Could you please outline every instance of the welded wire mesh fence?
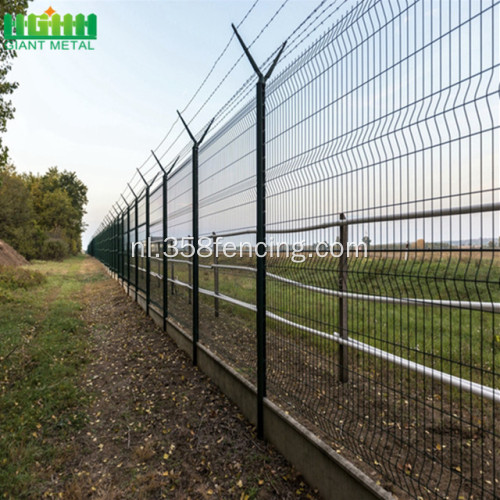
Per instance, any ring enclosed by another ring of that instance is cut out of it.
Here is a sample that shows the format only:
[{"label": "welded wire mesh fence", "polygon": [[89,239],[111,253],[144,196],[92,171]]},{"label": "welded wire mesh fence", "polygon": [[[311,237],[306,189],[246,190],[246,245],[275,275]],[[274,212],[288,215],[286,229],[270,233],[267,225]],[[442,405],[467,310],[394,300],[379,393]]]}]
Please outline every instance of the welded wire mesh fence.
[{"label": "welded wire mesh fence", "polygon": [[[193,196],[193,164],[190,150],[185,148],[174,172],[159,178],[149,191],[136,192],[122,212],[103,224],[88,249],[164,316],[191,334],[195,329],[200,341],[256,386],[263,383],[261,394],[278,404],[332,446],[399,495],[426,498],[497,498],[500,494],[500,208],[499,1],[367,0],[348,8],[310,47],[266,82],[264,114],[262,97],[238,105],[231,117],[217,120],[199,149],[197,196]],[[265,136],[265,239],[259,239],[257,165],[263,161],[257,138]],[[203,247],[196,270],[192,258],[173,253],[190,247],[195,204]],[[265,300],[259,303],[258,257],[254,245],[266,241]],[[146,254],[132,256],[133,242],[144,243]],[[199,296],[198,321],[193,321],[193,298]],[[255,320],[259,313],[268,319],[264,327]],[[166,237],[177,238],[177,244],[163,242]],[[197,271],[200,284],[192,284]],[[264,339],[264,352],[257,346]]]}]

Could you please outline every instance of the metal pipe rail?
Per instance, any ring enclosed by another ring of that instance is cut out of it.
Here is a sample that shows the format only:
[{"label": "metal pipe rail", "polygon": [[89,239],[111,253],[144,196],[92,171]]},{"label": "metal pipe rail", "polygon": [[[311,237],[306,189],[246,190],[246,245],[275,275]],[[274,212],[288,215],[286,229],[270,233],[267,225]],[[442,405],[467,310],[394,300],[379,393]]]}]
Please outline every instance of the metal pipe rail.
[{"label": "metal pipe rail", "polygon": [[489,399],[496,403],[500,403],[500,390],[464,379],[421,364],[393,354],[365,343],[350,338],[344,339],[336,332],[331,334],[295,323],[273,313],[268,312],[268,316],[273,319],[306,332],[314,334],[321,337],[326,338],[381,359],[385,360],[402,367],[424,375],[457,388],[467,391],[475,395]]},{"label": "metal pipe rail", "polygon": [[492,302],[467,301],[459,300],[428,299],[422,298],[402,298],[355,293],[356,292],[343,292],[304,284],[269,272],[268,276],[278,281],[293,285],[297,287],[327,295],[358,300],[381,303],[400,305],[432,306],[472,310],[476,310],[484,312],[500,313],[500,303]]},{"label": "metal pipe rail", "polygon": [[[484,204],[472,205],[464,207],[455,207],[426,210],[397,214],[374,215],[349,219],[341,219],[325,223],[296,228],[274,229],[271,226],[272,223],[268,224],[267,233],[274,234],[283,234],[304,232],[348,225],[352,225],[365,224],[379,222],[386,222],[427,218],[452,216],[457,215],[468,215],[476,213],[480,213],[491,212],[500,210],[500,202],[493,202]],[[255,234],[256,230],[247,230],[235,231],[216,234],[216,237],[220,237],[239,236],[245,234]]]},{"label": "metal pipe rail", "polygon": [[397,215],[395,214],[389,214],[360,217],[349,219],[341,219],[337,221],[309,226],[302,228],[275,229],[269,228],[267,233],[282,234],[304,232],[321,229],[351,225],[365,224],[379,222],[386,222],[427,218],[444,217],[458,215],[466,215],[496,211],[500,210],[500,202],[494,203],[473,205],[465,207],[456,207],[417,211]]},{"label": "metal pipe rail", "polygon": [[[476,395],[488,398],[496,403],[500,402],[500,390],[496,389],[461,378],[401,357],[359,341],[349,338],[342,338],[336,331],[332,334],[315,329],[293,322],[273,313],[267,311],[267,317],[298,329],[336,342],[341,345],[347,346],[408,369],[447,384],[469,392]],[[500,303],[480,303],[461,301],[448,301],[425,299],[402,299],[344,292],[339,292],[303,284],[268,273],[268,276],[296,285],[309,290],[316,291],[329,295],[379,302],[409,305],[435,305],[447,307],[457,307],[457,303],[461,308],[476,309],[473,305],[477,305],[477,310],[488,311],[496,313],[500,312]],[[220,293],[216,294],[212,291],[200,287],[199,292],[211,297],[216,297],[227,302],[255,312],[256,306]],[[170,282],[192,290],[193,286],[176,279],[166,278]],[[164,279],[160,274],[151,273],[159,279]],[[230,266],[234,268],[243,266]],[[147,270],[138,268],[143,272]]]},{"label": "metal pipe rail", "polygon": [[[349,338],[342,338],[337,332],[329,333],[299,324],[269,311],[267,311],[267,317],[274,320],[308,333],[331,340],[337,343],[357,350],[426,376],[438,381],[471,393],[475,395],[489,399],[496,403],[500,403],[500,390],[461,378],[441,371],[396,355],[357,340]],[[223,294],[217,294],[217,298],[254,312],[256,311],[256,306],[233,298]],[[181,286],[192,289],[192,286],[181,281],[168,278],[169,281]],[[201,288],[199,288],[200,293],[212,297],[216,295],[213,291]]]},{"label": "metal pipe rail", "polygon": [[[498,314],[500,313],[500,303],[496,302],[487,302],[460,300],[428,299],[424,298],[396,297],[374,295],[351,292],[345,292],[309,285],[268,272],[267,276],[275,280],[307,290],[326,295],[370,302],[398,305],[440,307],[453,308],[465,310],[473,310]],[[200,267],[207,269],[220,268],[241,271],[256,272],[256,269],[248,266],[236,266],[216,264],[210,265],[200,265]],[[193,264],[189,261],[173,260],[170,262],[179,262],[189,264]],[[161,279],[160,275],[154,275]]]}]

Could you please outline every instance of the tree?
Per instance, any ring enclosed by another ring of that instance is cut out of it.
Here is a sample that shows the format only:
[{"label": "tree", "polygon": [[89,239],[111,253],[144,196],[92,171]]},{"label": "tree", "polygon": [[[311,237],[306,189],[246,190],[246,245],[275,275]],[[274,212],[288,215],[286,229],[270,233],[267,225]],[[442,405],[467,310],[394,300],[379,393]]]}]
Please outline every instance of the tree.
[{"label": "tree", "polygon": [[0,192],[0,227],[0,233],[4,239],[8,239],[12,235],[15,228],[25,225],[33,219],[33,209],[29,199],[29,192],[22,179],[13,170],[4,168],[0,176],[1,181]]},{"label": "tree", "polygon": [[87,188],[78,178],[74,172],[60,171],[56,167],[52,167],[43,176],[30,174],[25,176],[26,183],[29,188],[33,203],[36,221],[52,238],[64,240],[73,255],[81,250],[81,234],[85,228],[83,220],[85,213],[85,206],[87,202]]},{"label": "tree", "polygon": [[[18,84],[14,82],[7,81],[7,75],[11,68],[11,64],[12,60],[16,55],[15,51],[7,50],[4,49],[4,40],[3,36],[4,30],[4,16],[6,13],[11,14],[25,13],[28,4],[28,0],[3,0],[0,4],[0,42],[1,46],[0,53],[0,134],[6,133],[7,121],[12,118],[15,110],[11,102],[7,97],[17,88]],[[3,145],[1,135],[0,137],[0,166],[6,166],[8,157],[8,151],[7,146]]]},{"label": "tree", "polygon": [[46,238],[41,228],[36,224],[34,214],[32,201],[29,190],[22,177],[17,174],[15,170],[11,165],[0,167],[0,239],[3,239],[28,259],[38,258],[41,256],[40,251]]},{"label": "tree", "polygon": [[44,175],[18,174],[11,165],[0,166],[0,237],[29,259],[37,258],[48,259],[59,259],[67,255],[79,253],[81,246],[81,233],[85,226],[83,222],[84,208],[87,201],[87,188],[76,176],[73,172],[61,171],[54,167],[50,169]]}]

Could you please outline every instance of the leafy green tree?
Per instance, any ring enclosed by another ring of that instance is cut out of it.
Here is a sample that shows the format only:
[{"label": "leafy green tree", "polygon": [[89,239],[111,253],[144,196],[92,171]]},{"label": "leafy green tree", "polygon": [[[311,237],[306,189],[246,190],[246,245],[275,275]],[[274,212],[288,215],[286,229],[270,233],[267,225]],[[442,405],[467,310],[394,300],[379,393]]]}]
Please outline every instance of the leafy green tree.
[{"label": "leafy green tree", "polygon": [[0,237],[29,259],[37,258],[48,259],[59,259],[69,254],[77,254],[81,248],[81,234],[85,226],[83,222],[87,200],[87,188],[73,172],[61,171],[54,167],[42,175],[25,174],[20,176],[11,165],[4,165],[0,170]]},{"label": "leafy green tree", "polygon": [[83,220],[87,198],[87,188],[78,178],[75,173],[66,171],[60,172],[56,167],[52,167],[43,175],[28,174],[25,179],[30,191],[33,202],[35,217],[36,221],[51,237],[65,241],[71,254],[76,254],[81,248],[81,234],[85,228]]},{"label": "leafy green tree", "polygon": [[29,259],[38,258],[46,237],[43,231],[37,224],[35,220],[32,201],[29,190],[25,183],[24,179],[16,173],[14,167],[10,166],[0,167],[0,239],[4,240]]},{"label": "leafy green tree", "polygon": [[[28,5],[28,0],[2,0],[0,3],[0,42],[1,46],[0,51],[0,134],[6,133],[7,121],[12,118],[15,110],[11,101],[7,98],[17,88],[18,84],[7,80],[7,76],[11,68],[12,59],[17,55],[14,51],[4,49],[4,40],[3,36],[4,30],[4,15],[7,13],[12,14],[25,13]],[[2,138],[0,135],[0,166],[5,166],[8,158],[8,148],[2,143]]]}]

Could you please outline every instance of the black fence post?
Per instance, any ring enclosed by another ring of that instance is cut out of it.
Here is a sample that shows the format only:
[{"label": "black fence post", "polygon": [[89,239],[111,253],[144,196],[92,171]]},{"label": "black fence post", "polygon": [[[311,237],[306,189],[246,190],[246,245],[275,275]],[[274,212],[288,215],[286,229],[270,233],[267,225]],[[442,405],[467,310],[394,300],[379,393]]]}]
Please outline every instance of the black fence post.
[{"label": "black fence post", "polygon": [[115,271],[117,280],[119,280],[120,260],[120,228],[119,219],[120,221],[119,212],[115,209],[116,214],[115,221],[115,251],[116,255],[115,260]]},{"label": "black fence post", "polygon": [[168,259],[167,255],[168,245],[168,186],[168,174],[164,171],[162,186],[162,204],[163,202],[162,219],[163,224],[162,233],[163,238],[162,253],[162,267],[163,287],[162,292],[163,298],[162,302],[163,310],[163,328],[165,332],[167,328],[168,306]]},{"label": "black fence post", "polygon": [[102,261],[107,268],[109,268],[109,222],[107,218],[105,220],[104,228],[104,232],[101,246],[102,250]]},{"label": "black fence post", "polygon": [[[347,292],[347,282],[348,260],[347,254],[348,246],[348,225],[346,223],[340,226],[340,241],[343,251],[339,261],[339,292]],[[348,339],[348,301],[347,297],[341,295],[339,298],[339,313],[340,335],[341,339]],[[349,377],[348,366],[348,347],[339,342],[339,378],[341,382],[347,382]],[[341,213],[340,218],[342,220],[346,220],[345,214]]]},{"label": "black fence post", "polygon": [[159,174],[156,175],[150,183],[148,183],[138,168],[137,171],[145,184],[145,204],[146,218],[145,222],[146,228],[146,314],[149,314],[150,298],[151,293],[150,289],[151,275],[151,257],[150,214],[150,188],[154,183]]},{"label": "black fence post", "polygon": [[106,238],[106,251],[105,264],[112,273],[112,248],[113,243],[112,234],[112,221],[108,213],[106,223],[107,221]]},{"label": "black fence post", "polygon": [[102,234],[99,243],[99,256],[100,254],[99,260],[103,263],[105,264],[106,242],[107,233],[106,232],[106,227],[105,220],[103,224]]},{"label": "black fence post", "polygon": [[116,259],[115,263],[116,269],[116,273],[118,281],[120,280],[121,276],[122,254],[121,221],[121,208],[119,211],[114,204],[112,208],[113,208],[116,214],[115,223],[115,236],[116,244],[115,242]]},{"label": "black fence post", "polygon": [[[145,184],[145,207],[146,217],[145,221],[146,229],[146,316],[149,312],[150,294],[150,255],[149,241],[150,237],[149,232],[150,231],[149,226],[149,185],[142,174],[138,168],[137,171]],[[143,249],[143,256],[144,254],[144,247]]]},{"label": "black fence post", "polygon": [[112,217],[110,219],[110,269],[113,274],[114,271],[114,221]]},{"label": "black fence post", "polygon": [[108,237],[109,245],[108,266],[111,272],[114,272],[114,227],[113,220],[110,216],[109,221]]},{"label": "black fence post", "polygon": [[119,281],[120,277],[121,255],[121,241],[120,237],[121,233],[120,220],[120,213],[119,211],[115,209],[116,213],[116,229],[115,233],[116,243],[116,270],[117,280]]},{"label": "black fence post", "polygon": [[105,221],[104,230],[104,235],[102,245],[102,255],[104,265],[109,268],[108,256],[109,252],[109,222],[106,217]]},{"label": "black fence post", "polygon": [[116,274],[116,254],[117,250],[116,245],[117,241],[116,240],[116,218],[112,215],[111,229],[112,233],[112,268],[113,274]]},{"label": "black fence post", "polygon": [[102,254],[103,262],[106,266],[107,267],[109,268],[109,260],[108,262],[109,256],[109,222],[110,221],[106,220],[104,231],[104,236],[102,244],[103,250]]},{"label": "black fence post", "polygon": [[[134,236],[135,242],[133,243],[137,243],[138,237],[138,198],[129,183],[128,186],[133,195],[135,199],[134,203],[135,211],[134,218],[135,228],[134,227],[135,238]],[[135,256],[134,259],[135,269],[134,278],[135,300],[137,303],[138,295],[138,254],[136,250],[137,246],[135,244],[134,249]]]},{"label": "black fence post", "polygon": [[256,85],[256,196],[256,254],[257,261],[256,292],[257,316],[256,320],[257,336],[257,436],[262,439],[264,435],[264,399],[266,395],[266,257],[266,197],[265,186],[266,168],[265,164],[266,154],[266,143],[265,128],[266,116],[265,103],[266,82],[270,77],[286,45],[285,41],[265,75],[262,73],[256,63],[233,23],[232,27],[249,61],[258,77],[258,81]]},{"label": "black fence post", "polygon": [[129,295],[130,289],[130,268],[131,260],[130,258],[131,250],[130,225],[130,206],[128,206],[127,215],[127,295]]},{"label": "black fence post", "polygon": [[111,252],[110,247],[111,249],[110,230],[110,223],[108,219],[107,221],[106,236],[106,252],[105,259],[106,259],[105,264],[107,267],[109,271],[110,268],[110,258]]},{"label": "black fence post", "polygon": [[118,246],[119,250],[118,269],[118,274],[120,282],[123,283],[123,214],[120,207],[120,213],[118,217]]},{"label": "black fence post", "polygon": [[117,237],[117,223],[116,216],[112,215],[112,241],[113,245],[112,250],[112,257],[113,269],[114,277],[116,277],[117,271]]},{"label": "black fence post", "polygon": [[109,218],[108,225],[108,268],[112,273],[113,269],[113,247],[114,243],[113,238],[113,222],[112,218]]},{"label": "black fence post", "polygon": [[109,231],[109,221],[107,217],[106,218],[105,233],[105,237],[103,243],[103,261],[107,268],[109,269],[110,266],[109,261],[110,250]]},{"label": "black fence post", "polygon": [[[127,233],[126,256],[126,270],[127,292],[128,296],[130,289],[130,207],[122,193],[121,196],[126,205],[127,217],[127,223],[126,225],[127,229]],[[125,276],[125,269],[124,274]]]},{"label": "black fence post", "polygon": [[121,277],[122,285],[123,285],[125,278],[125,240],[124,242],[125,234],[125,214],[123,210],[122,209],[121,217],[121,221],[120,225],[121,229],[121,237],[120,241],[121,255]]},{"label": "black fence post", "polygon": [[162,268],[163,290],[163,329],[167,330],[168,304],[168,258],[167,254],[168,246],[168,177],[179,159],[179,155],[174,161],[167,172],[153,151],[150,151],[163,172],[162,191],[162,198],[163,202],[162,213],[162,225],[163,243],[162,248],[163,252],[162,257]]},{"label": "black fence post", "polygon": [[192,288],[193,324],[192,328],[193,342],[193,365],[197,366],[197,346],[199,338],[199,254],[198,256],[199,241],[198,192],[198,167],[199,147],[206,136],[213,122],[213,119],[208,125],[199,140],[194,137],[179,111],[178,114],[189,135],[193,142],[192,153],[192,217],[193,239],[193,247],[194,251],[192,263],[192,267],[193,283]]},{"label": "black fence post", "polygon": [[150,186],[147,184],[145,193],[146,201],[145,199],[146,221],[146,315],[150,314],[149,313],[150,297],[150,288],[151,264],[150,259],[151,255],[150,240]]}]

